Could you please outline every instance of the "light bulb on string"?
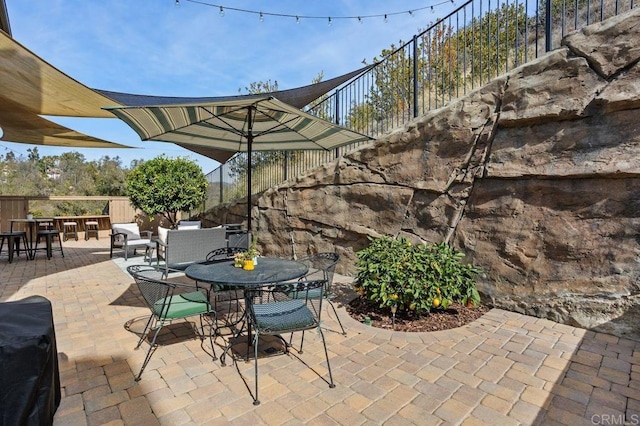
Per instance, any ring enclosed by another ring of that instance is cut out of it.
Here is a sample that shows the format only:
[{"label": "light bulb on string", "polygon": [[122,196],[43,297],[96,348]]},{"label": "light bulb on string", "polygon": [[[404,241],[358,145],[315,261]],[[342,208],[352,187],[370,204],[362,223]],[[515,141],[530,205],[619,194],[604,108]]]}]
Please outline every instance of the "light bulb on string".
[{"label": "light bulb on string", "polygon": [[262,12],[260,12],[259,17],[260,22],[264,22],[264,16]]},{"label": "light bulb on string", "polygon": [[434,14],[435,12],[434,6],[431,6],[430,9],[431,9],[431,13]]},{"label": "light bulb on string", "polygon": [[332,21],[331,17],[328,17],[328,26],[332,26]]},{"label": "light bulb on string", "polygon": [[411,17],[414,17],[413,12],[414,11],[409,10],[408,12]]},{"label": "light bulb on string", "polygon": [[362,22],[363,22],[361,17],[358,16],[357,18],[360,24],[362,24]]},{"label": "light bulb on string", "polygon": [[299,16],[296,16],[296,24],[299,24],[300,23],[300,19]]},{"label": "light bulb on string", "polygon": [[384,23],[388,23],[388,18],[386,13],[384,16]]},{"label": "light bulb on string", "polygon": [[179,0],[175,0],[175,6],[177,9],[180,5]]},{"label": "light bulb on string", "polygon": [[219,9],[219,13],[221,17],[224,17],[225,16],[225,12],[222,6],[220,6]]}]

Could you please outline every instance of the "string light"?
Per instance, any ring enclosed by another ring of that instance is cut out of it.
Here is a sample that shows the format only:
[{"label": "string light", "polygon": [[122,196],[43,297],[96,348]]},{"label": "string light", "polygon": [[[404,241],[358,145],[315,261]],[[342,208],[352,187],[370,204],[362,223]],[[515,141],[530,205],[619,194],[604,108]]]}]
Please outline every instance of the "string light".
[{"label": "string light", "polygon": [[[415,12],[430,9],[432,13],[435,13],[435,7],[446,4],[456,4],[454,0],[442,0],[429,6],[408,10],[393,12],[389,12],[381,14],[347,16],[332,16],[334,17],[304,15],[277,13],[259,11],[230,7],[217,4],[209,3],[203,0],[185,0],[192,3],[219,8],[221,17],[225,15],[225,9],[237,12],[248,13],[258,15],[262,23],[265,16],[292,18],[296,20],[296,23],[300,23],[301,19],[327,19],[330,27],[334,19],[347,20],[358,20],[361,24],[365,19],[383,17],[386,24],[390,16],[407,14],[415,18]],[[180,0],[175,0],[178,7]]]}]

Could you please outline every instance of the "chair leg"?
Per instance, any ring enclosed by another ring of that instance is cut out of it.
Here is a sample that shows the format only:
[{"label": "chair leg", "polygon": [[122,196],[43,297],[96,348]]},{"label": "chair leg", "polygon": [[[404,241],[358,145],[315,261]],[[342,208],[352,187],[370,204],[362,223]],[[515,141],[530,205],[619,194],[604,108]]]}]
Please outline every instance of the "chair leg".
[{"label": "chair leg", "polygon": [[159,333],[163,326],[162,321],[158,321],[159,327],[157,328],[152,341],[146,355],[145,359],[141,368],[137,376],[134,380],[136,381],[140,381],[143,372],[150,360],[157,347],[155,343]]},{"label": "chair leg", "polygon": [[26,251],[27,258],[28,260],[32,259],[32,254],[30,250],[29,251],[29,246],[26,239],[26,235],[23,234],[22,237],[24,248],[25,253]]},{"label": "chair leg", "polygon": [[335,385],[333,381],[331,368],[330,365],[328,353],[326,343],[324,336],[324,335],[320,326],[318,326],[318,330],[321,337],[323,343],[326,360],[328,369],[329,379],[330,383],[329,384],[329,388],[335,388]]},{"label": "chair leg", "polygon": [[[214,326],[212,326],[209,333],[209,337],[210,343],[212,350],[212,355],[213,361],[217,360],[217,357],[215,353],[214,343],[212,335],[212,332],[217,334],[217,331]],[[203,338],[204,339],[205,338],[204,325],[204,316],[200,314],[201,330]],[[217,318],[214,311],[214,320],[213,324],[217,324]]]},{"label": "chair leg", "polygon": [[149,318],[138,342],[135,348],[135,349],[139,349],[150,328],[150,324],[151,324],[154,318],[154,317],[152,314]]},{"label": "chair leg", "polygon": [[52,255],[52,249],[53,237],[51,234],[47,234],[46,237],[46,248],[47,258],[50,259],[51,259]]},{"label": "chair leg", "polygon": [[15,242],[12,236],[9,236],[8,239],[8,247],[9,263],[12,263],[13,258],[14,254],[15,246]]},{"label": "chair leg", "polygon": [[62,246],[62,242],[58,234],[58,238],[59,246],[61,252],[61,256],[64,257],[63,247]]},{"label": "chair leg", "polygon": [[348,335],[347,334],[341,322],[335,307],[333,303],[330,299],[325,299],[332,308],[335,316],[341,328],[343,337],[344,336]]},{"label": "chair leg", "polygon": [[259,405],[260,403],[258,396],[258,352],[259,338],[259,334],[255,333],[253,341],[254,347],[254,356],[255,366],[254,364],[255,391],[253,405]]}]

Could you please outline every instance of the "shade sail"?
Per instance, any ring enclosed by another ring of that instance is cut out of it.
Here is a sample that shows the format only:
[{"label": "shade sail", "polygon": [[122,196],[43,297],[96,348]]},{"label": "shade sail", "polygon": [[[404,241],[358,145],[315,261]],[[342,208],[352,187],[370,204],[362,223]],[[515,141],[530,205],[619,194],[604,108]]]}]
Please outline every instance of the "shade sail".
[{"label": "shade sail", "polygon": [[2,141],[44,145],[95,148],[129,148],[127,146],[92,137],[57,124],[39,115],[86,117],[112,117],[100,107],[106,105],[113,105],[113,101],[74,80],[40,58],[18,43],[5,33],[0,30],[0,128],[2,128]]},{"label": "shade sail", "polygon": [[212,97],[174,97],[145,95],[117,92],[95,89],[99,93],[111,99],[124,106],[135,107],[185,105],[202,105],[227,102],[248,102],[261,99],[267,96],[273,97],[287,104],[298,108],[302,108],[344,83],[370,69],[374,65],[370,65],[328,80],[296,88],[261,94]]},{"label": "shade sail", "polygon": [[[264,96],[191,105],[155,105],[105,108],[127,123],[143,140],[154,140],[176,143],[190,149],[210,150],[209,155],[216,155],[213,151],[240,152],[248,152],[248,187],[251,188],[251,151],[329,150],[352,143],[366,141],[372,138],[328,122],[304,112],[273,97]],[[248,211],[248,227],[251,231],[251,215]]]},{"label": "shade sail", "polygon": [[33,53],[0,30],[0,101],[7,99],[22,106],[24,110],[36,114],[54,116],[111,118],[112,116],[100,108],[107,105],[112,105],[117,102],[85,86],[54,67]]},{"label": "shade sail", "polygon": [[89,136],[60,125],[18,108],[6,109],[6,104],[0,103],[0,126],[2,129],[2,136],[0,140],[38,145],[92,148],[130,148],[127,146],[118,144]]}]

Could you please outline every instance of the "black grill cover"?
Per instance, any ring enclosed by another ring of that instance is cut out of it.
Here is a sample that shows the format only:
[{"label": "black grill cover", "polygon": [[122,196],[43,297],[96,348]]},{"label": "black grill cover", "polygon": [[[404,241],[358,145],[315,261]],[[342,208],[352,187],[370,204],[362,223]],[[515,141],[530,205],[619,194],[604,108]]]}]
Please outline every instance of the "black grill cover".
[{"label": "black grill cover", "polygon": [[42,296],[32,296],[19,301],[0,303],[0,425],[51,425],[61,398],[59,372],[51,302]]}]

